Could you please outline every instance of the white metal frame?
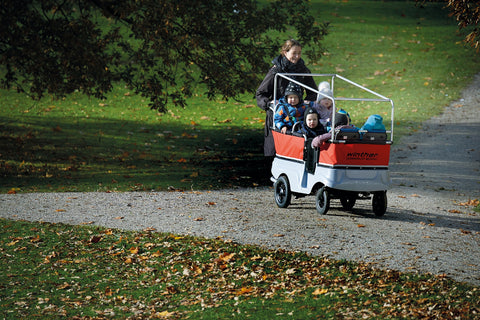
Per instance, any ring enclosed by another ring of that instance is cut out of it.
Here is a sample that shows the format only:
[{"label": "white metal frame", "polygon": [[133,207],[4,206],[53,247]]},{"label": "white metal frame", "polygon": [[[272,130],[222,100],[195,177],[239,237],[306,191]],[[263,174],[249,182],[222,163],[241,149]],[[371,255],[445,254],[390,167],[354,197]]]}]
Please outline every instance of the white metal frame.
[{"label": "white metal frame", "polygon": [[[364,101],[383,102],[387,102],[391,104],[390,129],[386,132],[390,135],[390,139],[389,143],[393,143],[394,114],[394,104],[392,100],[357,83],[337,74],[327,74],[297,73],[276,73],[274,80],[274,104],[271,108],[274,114],[275,114],[278,103],[277,98],[277,88],[278,76],[297,84],[306,89],[314,92],[332,100],[333,102],[333,107],[331,123],[335,123],[336,101]],[[331,77],[331,90],[334,94],[335,84],[335,79],[339,79],[348,83],[360,89],[376,96],[378,98],[357,98],[335,97],[335,93],[333,97],[330,97],[318,91],[318,88],[311,88],[304,84],[290,77],[291,76],[300,76],[323,77]],[[336,143],[340,142],[333,137],[332,142]],[[272,129],[275,127],[272,124]]]}]

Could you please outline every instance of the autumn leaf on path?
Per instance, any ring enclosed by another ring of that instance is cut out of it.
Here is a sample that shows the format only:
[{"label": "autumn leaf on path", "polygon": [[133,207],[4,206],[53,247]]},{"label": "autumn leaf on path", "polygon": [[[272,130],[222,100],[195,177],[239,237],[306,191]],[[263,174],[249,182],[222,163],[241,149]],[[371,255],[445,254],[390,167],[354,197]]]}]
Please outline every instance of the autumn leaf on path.
[{"label": "autumn leaf on path", "polygon": [[463,202],[457,204],[460,206],[478,206],[479,204],[480,203],[478,199],[471,199],[466,202]]}]

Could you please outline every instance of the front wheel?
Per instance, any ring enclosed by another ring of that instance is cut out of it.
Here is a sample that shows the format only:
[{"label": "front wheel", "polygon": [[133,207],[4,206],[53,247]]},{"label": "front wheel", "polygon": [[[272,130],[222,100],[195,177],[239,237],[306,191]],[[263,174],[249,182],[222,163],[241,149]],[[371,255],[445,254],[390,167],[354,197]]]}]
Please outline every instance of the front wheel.
[{"label": "front wheel", "polygon": [[318,213],[324,215],[326,214],[329,209],[330,201],[330,196],[328,190],[325,187],[319,188],[316,193],[316,208]]},{"label": "front wheel", "polygon": [[292,196],[289,183],[288,178],[284,176],[280,176],[276,181],[274,184],[275,200],[276,203],[278,207],[283,208],[287,208],[290,204],[291,200],[291,196]]},{"label": "front wheel", "polygon": [[340,201],[342,205],[343,208],[348,211],[351,210],[354,206],[356,202],[357,196],[357,194],[352,192],[346,192],[346,193],[341,195],[340,197]]},{"label": "front wheel", "polygon": [[379,217],[383,216],[385,214],[387,207],[387,198],[386,191],[379,191],[373,193],[372,204],[372,208],[375,215]]}]

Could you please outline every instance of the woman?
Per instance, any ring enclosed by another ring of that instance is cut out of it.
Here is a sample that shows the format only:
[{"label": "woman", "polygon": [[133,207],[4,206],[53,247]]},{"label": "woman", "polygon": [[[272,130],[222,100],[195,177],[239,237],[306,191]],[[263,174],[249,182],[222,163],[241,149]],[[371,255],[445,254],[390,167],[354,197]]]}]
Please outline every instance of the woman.
[{"label": "woman", "polygon": [[[257,106],[266,111],[264,150],[265,157],[271,157],[275,156],[275,150],[273,138],[271,132],[271,128],[273,121],[273,112],[269,107],[270,102],[274,101],[274,81],[276,73],[311,73],[309,69],[305,66],[304,62],[301,58],[301,54],[302,48],[300,43],[296,40],[290,39],[285,42],[281,50],[281,54],[272,61],[273,65],[268,72],[256,92]],[[283,97],[289,81],[281,77],[277,77],[277,100],[281,97]],[[288,76],[312,88],[317,88],[314,79],[310,76]],[[315,101],[316,97],[316,93],[307,89],[305,101]]]}]

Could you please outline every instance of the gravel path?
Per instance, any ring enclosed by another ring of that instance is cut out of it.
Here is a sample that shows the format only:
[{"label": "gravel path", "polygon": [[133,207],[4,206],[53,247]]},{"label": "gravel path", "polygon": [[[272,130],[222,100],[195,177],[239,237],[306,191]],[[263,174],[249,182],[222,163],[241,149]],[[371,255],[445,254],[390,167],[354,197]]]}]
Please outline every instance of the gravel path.
[{"label": "gravel path", "polygon": [[273,189],[269,188],[190,192],[120,193],[0,194],[0,217],[37,221],[100,225],[108,227],[135,230],[154,228],[158,231],[209,237],[220,237],[242,243],[256,244],[271,248],[281,248],[306,251],[314,255],[328,256],[332,258],[367,262],[377,267],[424,273],[445,274],[459,281],[480,285],[480,214],[474,212],[472,206],[462,205],[473,199],[480,199],[480,74],[465,91],[462,99],[451,104],[442,115],[428,120],[421,131],[407,137],[392,147],[390,169],[393,185],[388,194],[389,207],[384,217],[378,219],[372,214],[370,201],[358,201],[353,212],[340,211],[340,202],[332,201],[332,207],[326,216],[316,214],[313,196],[294,200],[288,209],[277,208],[273,200]]}]

